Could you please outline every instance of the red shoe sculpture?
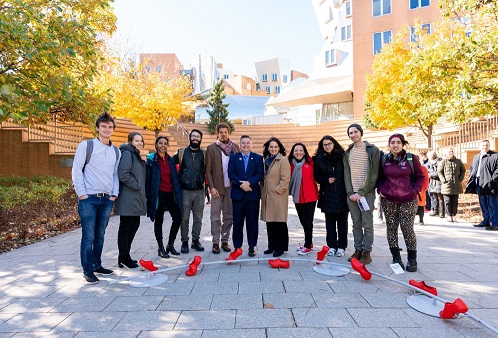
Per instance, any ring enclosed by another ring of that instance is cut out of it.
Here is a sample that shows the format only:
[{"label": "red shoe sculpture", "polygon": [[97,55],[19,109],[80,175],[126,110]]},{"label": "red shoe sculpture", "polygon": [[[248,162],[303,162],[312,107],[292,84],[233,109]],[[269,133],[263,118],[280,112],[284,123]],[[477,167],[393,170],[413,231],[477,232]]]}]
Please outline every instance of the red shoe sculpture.
[{"label": "red shoe sculpture", "polygon": [[[323,246],[321,251],[317,253],[317,258],[316,260],[320,261],[324,260],[324,259],[327,254],[329,250],[330,249],[326,246]],[[318,262],[317,264],[319,264]]]},{"label": "red shoe sculpture", "polygon": [[139,262],[140,265],[145,269],[151,272],[157,271],[158,269],[156,266],[155,267],[152,260],[146,260],[140,259]]},{"label": "red shoe sculpture", "polygon": [[268,260],[269,265],[273,268],[281,268],[288,269],[290,266],[290,262],[288,261],[284,261],[279,258],[271,260]]},{"label": "red shoe sculpture", "polygon": [[459,298],[457,298],[453,303],[447,302],[445,304],[444,308],[439,313],[440,317],[444,319],[450,319],[454,318],[460,313],[464,313],[468,311],[468,308],[466,304]]},{"label": "red shoe sculpture", "polygon": [[368,280],[370,280],[372,276],[372,274],[366,269],[365,265],[355,258],[354,257],[351,261],[351,265],[353,269],[359,273],[363,279]]},{"label": "red shoe sculpture", "polygon": [[408,281],[410,285],[425,291],[434,295],[435,296],[437,296],[438,293],[436,288],[434,287],[429,286],[423,281],[417,281],[412,279]]},{"label": "red shoe sculpture", "polygon": [[229,257],[224,260],[226,261],[231,261],[235,260],[242,255],[243,252],[241,248],[237,248],[232,252],[230,253]]},{"label": "red shoe sculpture", "polygon": [[197,273],[198,267],[202,260],[201,256],[195,256],[193,261],[192,262],[189,266],[189,268],[185,273],[188,277],[193,276]]}]

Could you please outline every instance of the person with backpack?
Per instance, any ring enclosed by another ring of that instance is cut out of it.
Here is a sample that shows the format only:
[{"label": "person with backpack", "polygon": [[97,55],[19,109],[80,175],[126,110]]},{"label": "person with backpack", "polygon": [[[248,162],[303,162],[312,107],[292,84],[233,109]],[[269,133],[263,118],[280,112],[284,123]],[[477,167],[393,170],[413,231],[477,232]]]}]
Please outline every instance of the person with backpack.
[{"label": "person with backpack", "polygon": [[115,204],[114,214],[120,216],[120,222],[118,232],[118,267],[134,268],[138,267],[137,261],[132,259],[130,255],[131,245],[140,224],[140,215],[146,215],[146,194],[145,190],[146,172],[146,167],[145,162],[142,158],[140,152],[144,145],[144,139],[141,133],[135,131],[128,134],[128,143],[120,145],[121,157],[118,169],[118,175],[120,183],[119,196]]},{"label": "person with backpack", "polygon": [[447,151],[446,158],[442,160],[438,166],[438,175],[441,182],[441,190],[444,200],[447,218],[447,222],[456,222],[456,218],[459,194],[463,193],[462,182],[464,178],[466,170],[462,161],[455,157],[454,150],[450,147]]},{"label": "person with backpack", "polygon": [[411,272],[417,271],[417,248],[416,235],[414,229],[414,222],[417,211],[419,198],[425,178],[420,162],[417,157],[403,149],[408,143],[402,134],[394,134],[389,137],[388,145],[391,151],[382,157],[379,172],[378,191],[382,199],[382,207],[384,212],[387,230],[387,239],[393,259],[393,264],[398,263],[404,270],[405,268],[400,255],[400,251],[398,243],[398,228],[401,228],[407,249],[408,257],[408,261],[406,267],[406,271]]},{"label": "person with backpack", "polygon": [[116,125],[114,119],[105,111],[96,119],[96,129],[98,136],[93,139],[81,142],[76,149],[72,170],[72,180],[75,191],[78,196],[78,209],[82,230],[82,236],[80,248],[80,256],[84,280],[89,284],[95,284],[100,281],[94,274],[111,275],[113,271],[103,267],[101,258],[104,242],[105,231],[109,221],[114,205],[119,193],[118,167],[120,156],[119,149],[111,143],[110,138],[114,131]]}]

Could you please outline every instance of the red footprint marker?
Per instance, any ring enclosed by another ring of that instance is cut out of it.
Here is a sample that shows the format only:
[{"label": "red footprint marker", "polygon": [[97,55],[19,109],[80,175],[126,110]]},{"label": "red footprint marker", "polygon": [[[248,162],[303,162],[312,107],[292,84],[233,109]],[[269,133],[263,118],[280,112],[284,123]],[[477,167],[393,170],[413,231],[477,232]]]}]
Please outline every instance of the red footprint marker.
[{"label": "red footprint marker", "polygon": [[145,269],[150,271],[151,272],[156,271],[159,269],[154,265],[152,260],[146,260],[140,259],[139,262],[141,266]]},{"label": "red footprint marker", "polygon": [[230,253],[229,257],[224,260],[226,261],[231,261],[235,260],[242,255],[243,252],[241,248],[237,248],[232,252]]},{"label": "red footprint marker", "polygon": [[410,285],[425,291],[434,295],[435,296],[437,296],[438,293],[436,288],[428,285],[423,281],[417,281],[412,279],[408,281]]},{"label": "red footprint marker", "polygon": [[290,266],[290,262],[288,261],[284,261],[279,258],[271,260],[268,260],[269,265],[273,268],[281,268],[288,269]]},{"label": "red footprint marker", "polygon": [[363,279],[368,280],[370,280],[372,276],[372,274],[366,269],[365,265],[355,258],[354,257],[351,261],[351,265],[353,269],[359,273]]},{"label": "red footprint marker", "polygon": [[[323,246],[321,251],[317,253],[317,259],[315,260],[322,261],[323,261],[325,257],[329,250],[330,249],[326,246]],[[319,264],[318,262],[317,264]]]},{"label": "red footprint marker", "polygon": [[466,304],[459,298],[457,298],[453,303],[449,302],[446,302],[444,308],[439,313],[440,317],[444,319],[450,319],[454,318],[460,313],[464,313],[468,311],[468,308]]},{"label": "red footprint marker", "polygon": [[189,268],[185,273],[188,277],[193,276],[197,273],[198,267],[202,260],[201,256],[194,256],[194,260],[192,262],[189,266]]}]

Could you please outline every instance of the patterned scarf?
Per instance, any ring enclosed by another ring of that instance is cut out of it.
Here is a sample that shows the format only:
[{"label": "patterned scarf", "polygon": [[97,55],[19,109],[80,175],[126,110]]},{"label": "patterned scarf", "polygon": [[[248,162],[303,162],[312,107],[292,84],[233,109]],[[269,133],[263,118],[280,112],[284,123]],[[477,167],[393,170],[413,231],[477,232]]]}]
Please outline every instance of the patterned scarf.
[{"label": "patterned scarf", "polygon": [[220,141],[217,138],[216,143],[216,144],[220,149],[226,156],[229,156],[234,153],[235,145],[231,140],[227,140],[229,141],[225,144]]},{"label": "patterned scarf", "polygon": [[277,155],[268,155],[264,162],[264,172],[265,176],[267,174],[270,167],[274,159],[275,159]]}]

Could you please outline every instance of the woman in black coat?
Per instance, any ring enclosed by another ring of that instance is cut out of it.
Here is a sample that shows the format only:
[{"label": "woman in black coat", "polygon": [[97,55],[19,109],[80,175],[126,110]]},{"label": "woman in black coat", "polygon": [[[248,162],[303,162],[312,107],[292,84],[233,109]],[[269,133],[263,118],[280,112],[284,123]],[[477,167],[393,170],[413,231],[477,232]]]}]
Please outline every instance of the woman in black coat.
[{"label": "woman in black coat", "polygon": [[313,158],[315,179],[320,186],[319,193],[318,207],[325,214],[326,228],[326,239],[329,250],[328,255],[342,257],[347,247],[348,217],[349,210],[347,203],[347,195],[344,180],[344,172],[343,159],[344,151],[340,144],[331,136],[325,134],[319,142],[315,155]]}]

